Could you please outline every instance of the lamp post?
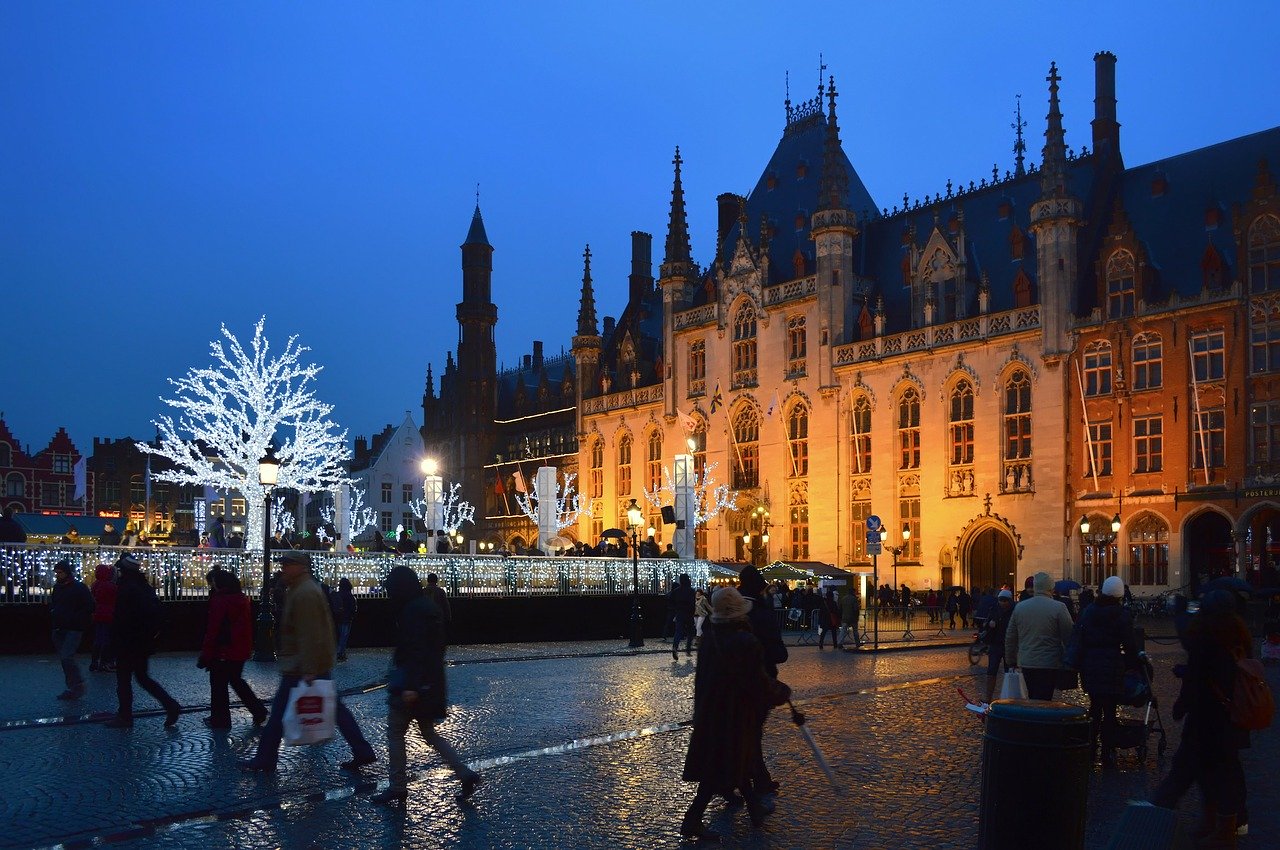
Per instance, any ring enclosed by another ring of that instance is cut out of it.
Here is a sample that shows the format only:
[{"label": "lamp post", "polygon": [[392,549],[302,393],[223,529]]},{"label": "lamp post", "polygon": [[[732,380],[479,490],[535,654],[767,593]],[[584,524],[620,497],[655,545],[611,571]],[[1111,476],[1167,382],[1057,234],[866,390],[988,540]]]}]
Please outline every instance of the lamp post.
[{"label": "lamp post", "polygon": [[631,537],[633,561],[633,583],[632,606],[630,621],[630,635],[629,648],[644,647],[642,614],[638,596],[638,531],[643,522],[643,513],[633,497],[626,509],[628,523],[631,529]]},{"label": "lamp post", "polygon": [[269,586],[271,571],[271,552],[270,548],[271,530],[271,491],[277,485],[280,462],[274,455],[274,448],[269,445],[266,454],[259,462],[259,481],[264,493],[263,548],[263,573],[259,613],[256,623],[255,648],[254,660],[261,662],[275,662],[273,629],[274,625],[270,602]]},{"label": "lamp post", "polygon": [[[753,565],[762,566],[767,557],[767,549],[770,537],[769,530],[771,525],[769,512],[765,506],[759,505],[752,512],[748,519],[749,524],[748,531],[743,534],[744,547],[748,549],[749,559]],[[750,523],[754,523],[759,532],[760,546],[754,546]],[[757,553],[761,556],[757,559]]]},{"label": "lamp post", "polygon": [[[902,538],[902,545],[895,547],[888,547],[889,551],[893,557],[893,587],[896,594],[899,588],[897,571],[899,556],[906,552],[908,542],[911,535],[910,525],[904,522],[901,534]],[[880,532],[882,543],[887,539],[888,534],[887,530],[883,529]]]},{"label": "lamp post", "polygon": [[[1111,561],[1109,547],[1116,539],[1122,526],[1121,515],[1117,512],[1110,521],[1109,532],[1105,530],[1091,531],[1092,525],[1087,515],[1081,518],[1079,525],[1082,541],[1090,546],[1101,549],[1104,562]],[[1098,563],[1096,556],[1093,560],[1096,579],[1100,573],[1099,569],[1105,565]],[[1119,564],[1106,563],[1111,569],[1117,569]]]},{"label": "lamp post", "polygon": [[434,532],[440,530],[441,520],[439,516],[442,493],[442,478],[439,473],[439,464],[436,458],[426,457],[421,462],[420,467],[424,475],[423,483],[424,495],[424,524],[427,532],[428,550],[431,546]]}]

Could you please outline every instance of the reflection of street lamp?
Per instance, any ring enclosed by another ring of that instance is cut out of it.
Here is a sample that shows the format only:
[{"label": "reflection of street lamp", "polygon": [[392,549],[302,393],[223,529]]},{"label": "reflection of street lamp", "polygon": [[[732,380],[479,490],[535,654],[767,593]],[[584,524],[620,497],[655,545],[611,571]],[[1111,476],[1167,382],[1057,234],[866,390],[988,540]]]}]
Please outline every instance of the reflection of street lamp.
[{"label": "reflection of street lamp", "polygon": [[270,512],[271,492],[277,483],[280,465],[280,461],[275,457],[273,448],[269,444],[266,454],[259,462],[259,481],[264,493],[263,552],[263,579],[261,592],[260,609],[256,624],[255,654],[254,659],[261,662],[275,662],[273,632],[273,619],[270,607],[269,585],[271,569],[270,541],[271,535],[271,519]]},{"label": "reflection of street lamp", "polygon": [[630,647],[635,648],[644,646],[642,619],[642,614],[638,597],[638,532],[643,522],[643,512],[633,497],[626,509],[628,523],[631,529],[631,537],[633,560],[633,582],[632,607],[630,623],[631,627]]},{"label": "reflection of street lamp", "polygon": [[[888,547],[888,551],[892,554],[894,575],[893,587],[896,594],[899,587],[898,582],[897,569],[899,556],[906,552],[911,533],[910,527],[908,523],[904,523],[901,533],[903,544],[897,547]],[[882,527],[880,534],[882,544],[886,541],[888,534],[887,530]]]}]

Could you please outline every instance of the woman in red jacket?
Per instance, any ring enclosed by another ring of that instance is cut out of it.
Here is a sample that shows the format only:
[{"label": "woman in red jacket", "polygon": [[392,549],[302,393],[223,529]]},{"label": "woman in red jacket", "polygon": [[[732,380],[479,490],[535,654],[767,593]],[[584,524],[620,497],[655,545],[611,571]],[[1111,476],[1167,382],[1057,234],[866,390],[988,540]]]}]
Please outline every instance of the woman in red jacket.
[{"label": "woman in red jacket", "polygon": [[115,654],[111,639],[111,632],[116,603],[117,589],[114,579],[114,568],[108,564],[100,564],[96,567],[94,581],[91,588],[95,604],[93,616],[94,636],[90,671],[112,672],[115,670]]},{"label": "woman in red jacket", "polygon": [[253,624],[249,599],[242,591],[239,579],[226,570],[215,569],[205,577],[211,589],[208,624],[202,650],[197,666],[208,669],[211,692],[211,714],[202,721],[213,729],[227,729],[231,726],[228,687],[233,688],[253,717],[254,723],[260,725],[266,721],[269,713],[261,700],[255,695],[242,676],[244,663],[251,654],[253,642]]}]

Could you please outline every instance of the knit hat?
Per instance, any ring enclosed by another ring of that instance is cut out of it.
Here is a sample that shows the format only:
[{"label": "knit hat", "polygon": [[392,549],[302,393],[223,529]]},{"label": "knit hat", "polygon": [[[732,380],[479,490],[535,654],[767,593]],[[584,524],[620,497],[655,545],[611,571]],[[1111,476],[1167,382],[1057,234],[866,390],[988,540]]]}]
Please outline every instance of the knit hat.
[{"label": "knit hat", "polygon": [[745,617],[752,608],[752,601],[743,597],[735,587],[725,587],[715,591],[712,596],[712,613],[710,618],[713,623],[717,623]]},{"label": "knit hat", "polygon": [[127,569],[140,571],[142,567],[141,563],[132,554],[126,553],[120,556],[115,565],[117,569]]},{"label": "knit hat", "polygon": [[1123,598],[1124,594],[1124,581],[1118,576],[1113,575],[1107,578],[1101,585],[1101,595],[1117,598]]},{"label": "knit hat", "polygon": [[1012,599],[1013,597],[1012,591],[1006,588],[1005,589],[1001,589],[998,595],[998,599]]},{"label": "knit hat", "polygon": [[1040,571],[1033,576],[1033,590],[1034,594],[1052,595],[1054,582],[1051,576],[1046,572]]}]

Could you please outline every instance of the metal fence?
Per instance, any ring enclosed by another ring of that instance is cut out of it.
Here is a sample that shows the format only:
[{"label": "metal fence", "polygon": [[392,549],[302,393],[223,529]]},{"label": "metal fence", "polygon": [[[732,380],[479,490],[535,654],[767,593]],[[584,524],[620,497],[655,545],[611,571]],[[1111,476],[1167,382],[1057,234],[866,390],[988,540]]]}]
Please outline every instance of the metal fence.
[{"label": "metal fence", "polygon": [[[391,568],[405,564],[423,576],[435,572],[451,595],[488,597],[540,595],[629,595],[633,588],[633,561],[628,558],[537,557],[488,555],[310,552],[315,578],[333,586],[346,577],[361,597],[384,596],[382,583]],[[262,552],[220,549],[136,548],[60,545],[6,545],[0,548],[0,576],[5,581],[0,604],[44,603],[53,584],[53,566],[61,560],[70,561],[79,578],[90,583],[99,564],[112,565],[125,550],[138,559],[162,598],[172,600],[207,596],[206,573],[218,567],[239,576],[246,594],[261,593],[264,565]],[[707,561],[666,559],[639,559],[639,593],[664,593],[681,573],[688,573],[696,587],[707,585],[710,567]]]}]

